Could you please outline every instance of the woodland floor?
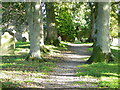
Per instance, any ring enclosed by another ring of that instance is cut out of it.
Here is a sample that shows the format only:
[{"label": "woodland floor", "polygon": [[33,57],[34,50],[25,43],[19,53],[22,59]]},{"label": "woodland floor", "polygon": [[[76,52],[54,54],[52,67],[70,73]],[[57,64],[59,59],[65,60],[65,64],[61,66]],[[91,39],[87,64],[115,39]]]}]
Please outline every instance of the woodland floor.
[{"label": "woodland floor", "polygon": [[[94,78],[87,78],[83,76],[77,77],[76,75],[77,65],[85,64],[85,60],[84,59],[89,57],[90,56],[90,52],[88,52],[87,48],[88,48],[92,45],[90,44],[91,45],[81,44],[68,44],[68,50],[66,51],[62,51],[60,52],[55,55],[54,54],[54,58],[58,59],[59,61],[57,63],[57,67],[53,69],[53,71],[49,73],[49,75],[44,78],[40,80],[40,82],[44,88],[91,88],[96,87],[96,85],[92,85],[92,83],[98,82],[98,79]],[[74,83],[78,81],[85,82],[87,83],[82,83],[80,84]]]},{"label": "woodland floor", "polygon": [[[38,68],[41,67],[39,63],[28,62],[24,61],[25,60],[15,62],[15,61],[9,63],[7,62],[4,60],[3,62],[3,66],[0,77],[1,81],[5,88],[6,86],[11,87],[28,88],[95,88],[99,87],[98,81],[99,83],[100,79],[101,78],[85,76],[80,74],[81,75],[77,76],[77,70],[81,68],[83,66],[81,65],[85,65],[86,60],[90,57],[91,53],[91,52],[87,49],[93,45],[91,44],[73,44],[69,43],[67,44],[68,49],[66,50],[59,50],[53,51],[56,53],[54,53],[49,56],[47,55],[46,57],[49,61],[49,59],[53,59],[53,63],[57,64],[55,65],[57,66],[53,68],[51,72],[50,70],[47,74],[41,73]],[[48,63],[44,63],[43,67],[43,68],[47,69],[48,67],[45,68],[44,64],[45,65],[47,65],[51,67],[54,64]],[[35,72],[31,72],[33,69],[37,71]],[[26,72],[28,68],[30,72]],[[6,65],[9,65],[9,67],[4,66]],[[78,65],[81,66],[81,67],[78,67]],[[19,70],[16,69],[19,67]],[[79,71],[82,72],[86,72],[84,71]],[[27,66],[25,65],[29,65],[29,67]],[[21,63],[24,62],[24,64]],[[19,59],[14,59],[17,60]],[[11,70],[10,68],[11,66]],[[95,70],[94,72],[96,72]]]}]

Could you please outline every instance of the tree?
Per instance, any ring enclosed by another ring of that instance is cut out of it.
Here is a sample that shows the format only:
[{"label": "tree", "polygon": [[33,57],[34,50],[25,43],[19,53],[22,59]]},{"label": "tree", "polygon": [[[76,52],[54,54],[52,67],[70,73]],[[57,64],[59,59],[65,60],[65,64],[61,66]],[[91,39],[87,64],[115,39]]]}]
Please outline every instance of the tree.
[{"label": "tree", "polygon": [[30,58],[41,59],[40,54],[40,24],[41,20],[40,15],[41,17],[40,8],[40,3],[42,2],[29,2],[31,3],[27,3],[26,5],[27,19],[29,27],[30,33],[30,50],[29,54],[26,59],[28,60]]},{"label": "tree", "polygon": [[90,18],[91,14],[90,16],[91,12],[91,11],[88,3],[78,2],[80,3],[77,2],[75,3],[73,3],[72,14],[74,25],[75,28],[76,26],[76,36],[78,39],[79,40],[82,42],[88,41],[88,39],[90,35],[90,30],[92,29],[89,28],[90,24],[90,20],[91,22]]},{"label": "tree", "polygon": [[56,23],[58,34],[61,38],[63,41],[74,41],[75,39],[76,33],[74,27],[74,25],[72,17],[72,12],[71,7],[72,9],[72,5],[70,2],[68,3],[61,2],[63,3],[56,4]]},{"label": "tree", "polygon": [[56,28],[55,17],[54,6],[54,2],[47,2],[45,3],[46,13],[46,20],[47,24],[46,22],[47,26],[47,35],[46,40],[47,44],[54,44],[55,45],[59,43],[60,42],[56,43],[56,41],[58,41],[57,31]]},{"label": "tree", "polygon": [[40,17],[41,17],[40,24],[40,45],[43,46],[44,44],[44,35],[43,22],[43,15],[44,11],[43,13],[42,8],[44,4],[45,3],[42,3],[40,8],[41,10],[40,9],[41,14]]},{"label": "tree", "polygon": [[113,59],[111,53],[109,39],[109,35],[110,31],[109,27],[110,27],[109,25],[110,21],[109,23],[110,19],[109,21],[110,17],[110,2],[98,2],[98,8],[97,8],[98,10],[97,15],[96,30],[96,36],[97,36],[95,41],[94,44],[93,48],[93,52],[91,56],[87,62],[87,63],[98,62],[108,62],[113,61]]},{"label": "tree", "polygon": [[95,18],[95,3],[89,2],[89,4],[91,11],[90,24],[90,34],[88,40],[89,42],[93,42],[94,38],[94,30]]}]

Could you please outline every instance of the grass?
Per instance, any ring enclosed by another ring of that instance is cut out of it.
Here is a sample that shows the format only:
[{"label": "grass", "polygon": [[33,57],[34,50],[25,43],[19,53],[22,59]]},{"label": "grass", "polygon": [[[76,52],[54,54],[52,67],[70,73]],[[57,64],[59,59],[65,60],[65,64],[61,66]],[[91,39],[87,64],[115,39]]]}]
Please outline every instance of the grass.
[{"label": "grass", "polygon": [[[37,79],[41,78],[45,78],[45,75],[49,74],[47,73],[51,71],[52,71],[55,66],[56,68],[56,63],[52,61],[55,61],[50,59],[49,60],[41,61],[41,62],[37,60],[38,61],[26,61],[25,59],[28,54],[30,47],[30,42],[16,42],[16,46],[15,53],[14,55],[6,55],[2,56],[2,63],[0,65],[2,66],[1,75],[2,73],[3,77],[0,77],[0,83],[2,84],[2,88],[17,88],[28,87],[23,85],[25,85],[34,83],[34,81],[30,79],[32,78]],[[58,47],[51,45],[46,45],[43,47],[41,47],[41,54],[44,60],[45,59],[47,58],[44,58],[44,54],[49,54],[55,52],[60,52],[60,50],[67,50],[66,45],[62,44],[60,44],[59,47]],[[16,78],[18,79],[22,79],[20,80],[16,80]],[[22,80],[24,78],[27,80]],[[35,87],[34,85],[31,87]],[[7,77],[4,77],[5,75]],[[13,77],[10,77],[11,76]]]},{"label": "grass", "polygon": [[17,87],[22,86],[17,82],[12,82],[9,81],[5,82],[0,82],[2,83],[2,87],[0,88],[19,88]]},{"label": "grass", "polygon": [[[12,76],[17,78],[19,76],[20,78],[24,78],[24,75],[24,74],[28,77],[25,77],[25,78],[29,78],[29,75],[32,75],[34,72],[36,75],[39,73],[41,73],[43,75],[47,74],[49,71],[53,71],[51,70],[56,66],[55,63],[51,62],[44,62],[32,61],[28,61],[24,60],[24,57],[15,58],[14,57],[12,58],[7,59],[7,58],[2,59],[2,63],[0,64],[2,67],[2,68],[1,72],[8,76],[9,78],[11,78],[11,80],[6,80],[6,78],[5,78],[1,80],[0,81],[2,85],[2,88],[9,88],[7,87],[11,88],[22,87],[20,83],[16,83],[17,81],[15,82],[13,79],[15,79],[10,77],[9,76],[13,75]],[[19,72],[20,74],[21,75],[17,74],[12,74],[13,73],[15,72]],[[23,81],[24,84],[29,82],[30,84],[30,81]],[[31,77],[34,78],[36,78],[36,76]],[[39,78],[41,75],[40,76],[38,75]],[[10,73],[11,71],[12,73]]]},{"label": "grass", "polygon": [[[84,64],[76,67],[79,67],[78,71],[77,69],[77,74],[75,75],[80,76],[87,76],[95,78],[97,78],[99,81],[96,83],[98,87],[96,88],[119,88],[119,86],[118,79],[120,78],[119,73],[119,66],[118,68],[119,64],[117,62],[119,60],[120,56],[118,55],[120,52],[119,52],[120,50],[119,49],[115,49],[111,48],[112,53],[114,56],[116,60],[114,61],[116,62],[107,63],[95,63],[88,65],[90,64]],[[93,48],[90,48],[87,50],[92,52]],[[80,84],[82,83],[80,82],[76,82]]]},{"label": "grass", "polygon": [[[38,76],[34,76],[31,78],[36,78],[40,77],[38,78],[44,77],[40,75],[39,74],[39,73],[43,75],[45,75],[49,72],[53,70],[53,69],[56,65],[54,61],[53,63],[52,60],[48,60],[40,62],[38,61],[26,61],[25,59],[27,55],[29,51],[30,46],[30,42],[17,42],[16,44],[15,55],[6,55],[2,56],[2,63],[0,64],[2,68],[1,72],[9,77],[10,75],[11,77],[11,75],[15,77],[19,76],[24,77],[24,75],[28,76],[24,78],[29,78],[29,75],[34,73],[39,75],[36,75]],[[24,81],[20,81],[12,80],[15,78],[6,79],[8,78],[0,78],[0,82],[2,83],[2,87],[5,88],[9,88],[7,87],[11,88],[22,87],[21,84],[21,82],[25,84],[26,83],[32,83],[32,81],[30,80]],[[50,53],[50,51],[59,50],[57,51],[62,50],[66,50],[66,48],[62,43],[61,46],[57,47],[50,45],[52,46],[46,45],[44,50],[44,48],[41,49],[42,53],[46,53],[47,55],[47,52]],[[13,73],[15,72],[16,72],[14,75]],[[20,73],[18,74],[16,74],[17,73]],[[28,52],[26,52],[27,50]],[[11,72],[13,72],[11,73],[9,73]],[[22,52],[23,51],[25,52]]]},{"label": "grass", "polygon": [[38,72],[43,71],[47,71],[45,72],[53,70],[51,69],[56,65],[52,62],[41,62],[41,63],[37,61],[27,61],[23,58],[26,58],[24,57],[19,58],[21,57],[17,58],[16,58],[12,57],[14,58],[4,59],[6,58],[2,59],[2,64],[1,65],[3,70],[7,70],[8,72],[8,70],[23,71],[23,72],[26,71],[31,72],[35,72],[40,71]]},{"label": "grass", "polygon": [[[120,54],[119,56],[120,53],[120,50],[118,46],[113,46],[115,47],[111,46],[111,51],[114,57],[115,57],[115,61],[119,61],[117,60],[120,58]],[[89,50],[87,51],[92,52],[93,51],[93,47],[87,49]],[[117,47],[117,48],[116,49],[116,47]]]},{"label": "grass", "polygon": [[81,68],[77,70],[77,76],[87,76],[95,78],[98,78],[100,81],[96,84],[98,84],[98,87],[111,88],[118,88],[118,78],[120,78],[118,71],[118,63],[108,63],[110,64],[106,63],[94,63],[96,64],[87,65],[89,64],[86,65],[84,64],[77,67]]}]

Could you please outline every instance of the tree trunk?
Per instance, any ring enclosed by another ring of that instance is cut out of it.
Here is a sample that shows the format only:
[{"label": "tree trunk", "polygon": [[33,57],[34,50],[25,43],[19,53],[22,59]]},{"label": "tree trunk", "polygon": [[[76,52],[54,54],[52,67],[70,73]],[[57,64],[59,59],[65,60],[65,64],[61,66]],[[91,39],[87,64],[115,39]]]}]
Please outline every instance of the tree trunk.
[{"label": "tree trunk", "polygon": [[54,2],[47,2],[45,3],[46,9],[46,16],[47,22],[46,20],[47,24],[47,34],[46,41],[47,39],[47,44],[54,44],[55,41],[58,40],[57,36],[57,32],[55,22],[55,17],[54,6]]},{"label": "tree trunk", "polygon": [[43,46],[44,44],[44,35],[43,22],[43,15],[42,10],[42,6],[40,7],[41,11],[41,16],[40,29],[40,45]]},{"label": "tree trunk", "polygon": [[44,44],[44,33],[43,26],[43,22],[41,22],[40,25],[40,45],[43,46]]},{"label": "tree trunk", "polygon": [[41,22],[40,15],[41,15],[40,12],[40,2],[30,2],[32,3],[27,3],[27,15],[28,19],[27,17],[30,32],[30,51],[28,56],[27,59],[28,61],[30,58],[34,58],[41,59],[40,54],[40,20]]},{"label": "tree trunk", "polygon": [[98,12],[97,16],[96,29],[97,33],[96,31],[96,38],[93,48],[93,52],[91,56],[87,62],[87,63],[98,62],[108,62],[113,61],[113,59],[111,53],[110,47],[109,36],[110,31],[109,28],[110,24],[109,26],[110,12],[110,2],[98,2]]},{"label": "tree trunk", "polygon": [[91,4],[91,2],[89,3],[90,5],[91,11],[91,15],[90,20],[91,18],[90,25],[90,35],[88,39],[89,42],[93,42],[94,38],[94,30],[95,18],[95,14],[94,5]]}]

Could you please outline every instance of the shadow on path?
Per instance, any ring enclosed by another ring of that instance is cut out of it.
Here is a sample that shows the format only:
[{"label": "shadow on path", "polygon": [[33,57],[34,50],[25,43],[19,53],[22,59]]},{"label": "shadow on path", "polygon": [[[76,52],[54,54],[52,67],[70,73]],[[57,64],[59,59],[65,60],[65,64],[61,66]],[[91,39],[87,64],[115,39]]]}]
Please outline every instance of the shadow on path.
[{"label": "shadow on path", "polygon": [[[57,67],[51,72],[49,74],[44,82],[45,87],[54,88],[74,88],[83,87],[87,88],[92,87],[96,87],[91,85],[93,84],[88,83],[90,84],[80,84],[82,85],[73,84],[74,82],[79,81],[83,81],[88,82],[90,81],[95,82],[96,80],[97,79],[89,78],[84,78],[81,76],[82,77],[77,77],[76,74],[76,70],[78,69],[77,65],[84,64],[85,64],[86,61],[83,59],[86,58],[90,57],[90,53],[91,54],[87,49],[92,45],[90,44],[91,45],[83,44],[68,44],[68,50],[66,51],[60,51],[62,52],[55,56],[55,57],[61,61],[57,62]],[[45,82],[45,81],[49,81],[50,82]]]}]

